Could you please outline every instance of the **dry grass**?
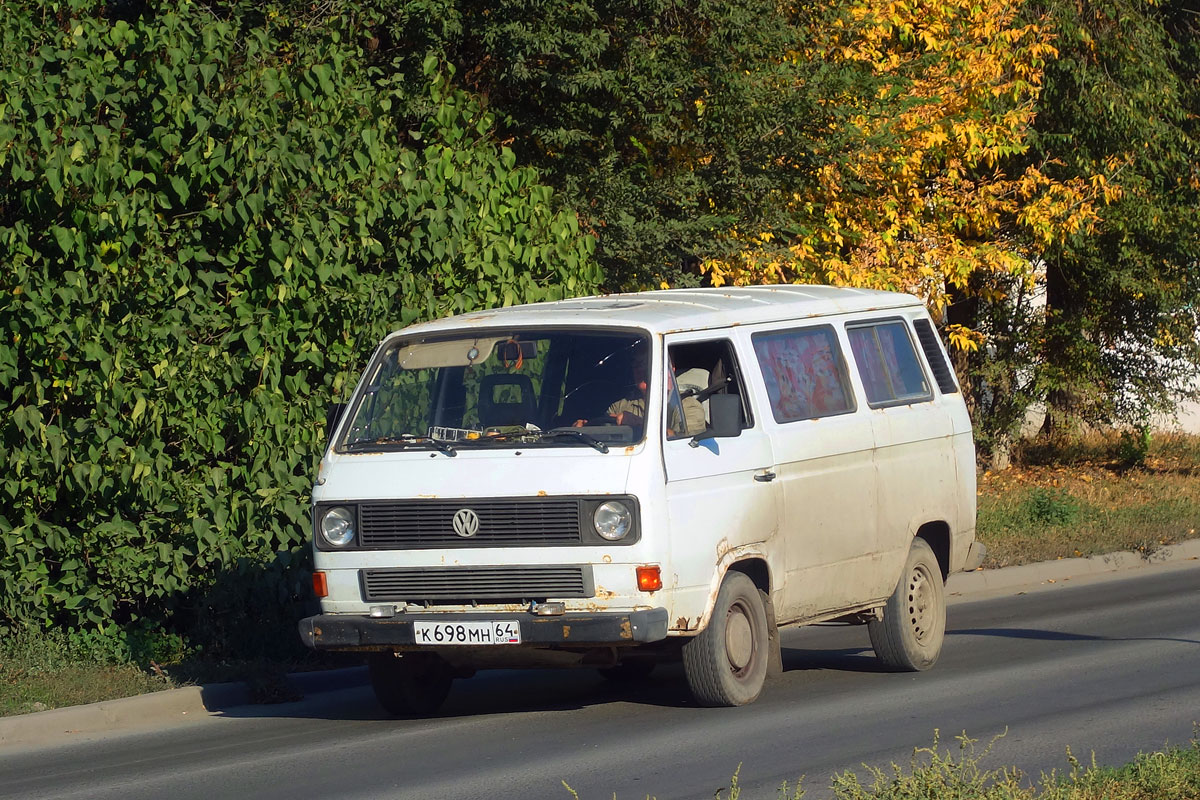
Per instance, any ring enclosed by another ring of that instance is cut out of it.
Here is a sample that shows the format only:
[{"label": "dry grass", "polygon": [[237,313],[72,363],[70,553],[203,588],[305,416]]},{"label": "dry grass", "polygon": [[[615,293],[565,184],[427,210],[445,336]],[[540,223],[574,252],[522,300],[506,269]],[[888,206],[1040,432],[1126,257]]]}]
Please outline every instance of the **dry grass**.
[{"label": "dry grass", "polygon": [[1148,555],[1159,547],[1196,537],[1200,524],[1200,437],[1177,435],[1154,437],[1141,458],[1130,459],[1128,440],[1095,434],[1060,450],[1057,455],[1029,445],[1019,452],[1020,464],[1004,472],[984,472],[979,481],[978,537],[988,546],[987,568],[1119,551],[1137,551]]}]

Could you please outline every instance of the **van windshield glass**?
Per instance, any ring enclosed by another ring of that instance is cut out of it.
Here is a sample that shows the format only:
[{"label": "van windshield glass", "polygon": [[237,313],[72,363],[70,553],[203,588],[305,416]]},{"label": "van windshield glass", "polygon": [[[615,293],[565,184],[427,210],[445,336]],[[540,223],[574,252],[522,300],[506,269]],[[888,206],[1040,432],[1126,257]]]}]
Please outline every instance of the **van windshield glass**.
[{"label": "van windshield glass", "polygon": [[351,405],[351,418],[337,444],[340,453],[433,448],[452,456],[461,448],[510,447],[591,447],[606,453],[608,443],[627,444],[643,440],[650,346],[645,333],[604,331],[514,330],[455,337],[397,340],[384,347],[368,368],[367,377]]}]

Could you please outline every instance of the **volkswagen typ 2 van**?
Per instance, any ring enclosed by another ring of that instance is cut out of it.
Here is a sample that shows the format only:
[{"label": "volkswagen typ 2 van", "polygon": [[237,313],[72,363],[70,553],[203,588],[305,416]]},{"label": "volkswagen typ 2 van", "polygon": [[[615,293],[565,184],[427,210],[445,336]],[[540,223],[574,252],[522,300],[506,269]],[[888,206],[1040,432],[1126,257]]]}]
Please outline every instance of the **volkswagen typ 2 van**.
[{"label": "volkswagen typ 2 van", "polygon": [[829,621],[865,624],[877,657],[891,670],[924,670],[939,658],[945,626],[944,582],[949,573],[979,565],[984,549],[975,540],[975,464],[970,421],[947,356],[923,305],[909,295],[811,285],[645,292],[512,307],[415,324],[386,337],[373,355],[348,404],[330,416],[330,439],[313,492],[314,585],[322,612],[301,622],[301,637],[313,649],[365,652],[376,697],[393,714],[428,714],[441,705],[454,680],[486,668],[584,666],[616,679],[644,675],[664,660],[681,660],[690,690],[702,705],[740,705],[757,699],[768,675],[781,669],[779,627]]}]

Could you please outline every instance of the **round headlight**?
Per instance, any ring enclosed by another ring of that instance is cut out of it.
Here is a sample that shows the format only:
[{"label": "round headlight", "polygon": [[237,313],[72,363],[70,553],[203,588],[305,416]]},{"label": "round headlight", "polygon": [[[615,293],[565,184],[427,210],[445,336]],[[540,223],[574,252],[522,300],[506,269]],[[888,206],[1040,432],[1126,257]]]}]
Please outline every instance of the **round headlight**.
[{"label": "round headlight", "polygon": [[593,516],[593,524],[597,532],[603,537],[611,541],[616,541],[625,537],[632,529],[633,518],[630,510],[624,503],[617,501],[608,501],[597,507]]},{"label": "round headlight", "polygon": [[323,539],[329,544],[335,547],[343,547],[347,545],[354,539],[355,533],[354,524],[355,516],[352,510],[346,507],[335,507],[328,510],[321,519],[320,532]]}]

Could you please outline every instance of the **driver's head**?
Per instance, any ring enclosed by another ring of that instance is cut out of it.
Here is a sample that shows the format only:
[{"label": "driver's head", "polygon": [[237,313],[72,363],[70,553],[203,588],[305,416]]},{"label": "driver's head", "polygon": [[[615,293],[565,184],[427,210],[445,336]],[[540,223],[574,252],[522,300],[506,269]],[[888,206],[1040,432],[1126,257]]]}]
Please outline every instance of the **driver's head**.
[{"label": "driver's head", "polygon": [[637,358],[633,361],[632,370],[633,383],[641,394],[645,394],[647,390],[647,365],[645,359]]}]

